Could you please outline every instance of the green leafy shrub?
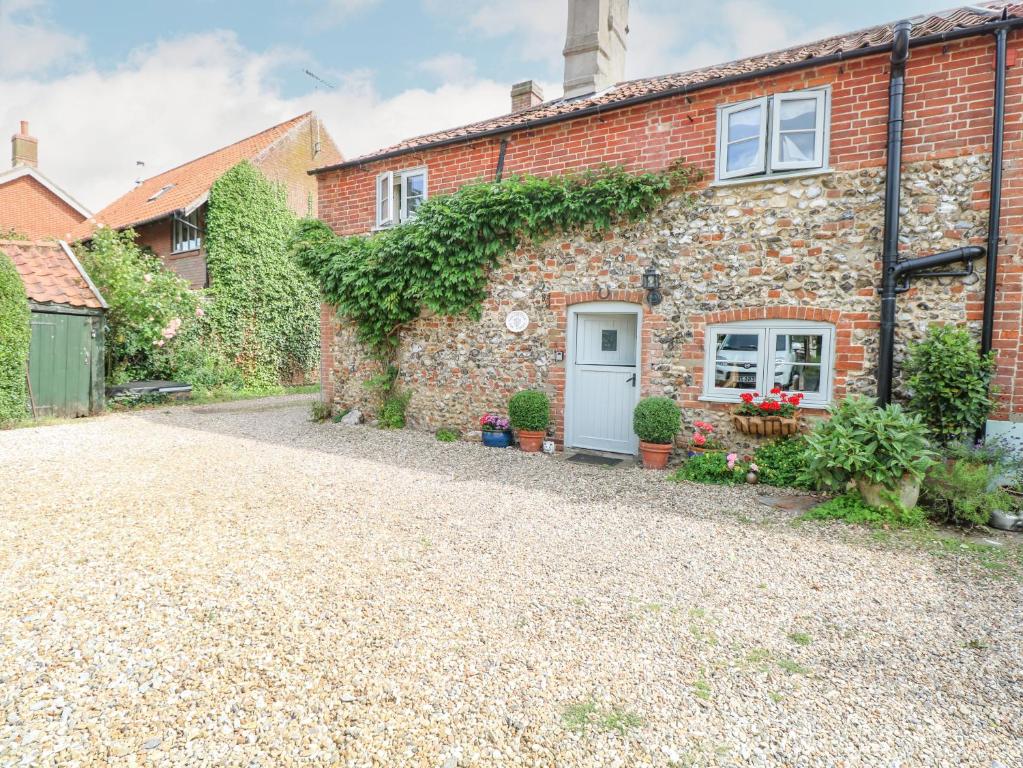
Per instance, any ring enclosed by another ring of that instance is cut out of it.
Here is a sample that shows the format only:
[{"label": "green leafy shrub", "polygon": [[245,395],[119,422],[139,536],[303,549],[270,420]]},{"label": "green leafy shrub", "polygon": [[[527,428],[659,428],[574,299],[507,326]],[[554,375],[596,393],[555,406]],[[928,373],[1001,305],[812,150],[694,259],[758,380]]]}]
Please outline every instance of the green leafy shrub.
[{"label": "green leafy shrub", "polygon": [[288,207],[284,188],[269,181],[248,162],[241,162],[221,176],[211,187],[206,222],[206,254],[210,283],[208,294],[212,299],[206,309],[210,335],[225,356],[238,364],[246,386],[272,386],[309,373],[317,365],[319,346],[319,292],[307,273],[299,267],[288,250],[296,229],[296,219]]},{"label": "green leafy shrub", "polygon": [[516,429],[530,431],[546,431],[549,424],[550,412],[548,397],[543,392],[528,390],[515,393],[509,400],[508,407],[510,425]]},{"label": "green leafy shrub", "polygon": [[935,460],[927,439],[927,429],[919,416],[908,415],[898,404],[890,404],[884,408],[877,407],[872,399],[853,395],[830,409],[830,418],[819,422],[807,438],[807,465],[801,479],[813,486],[842,491],[850,480],[862,478],[871,483],[880,484],[890,489],[906,474],[919,481]]},{"label": "green leafy shrub", "polygon": [[758,466],[760,479],[763,483],[777,487],[809,488],[813,487],[803,476],[807,461],[807,452],[808,446],[805,436],[796,435],[775,440],[758,447],[754,453],[754,463]]},{"label": "green leafy shrub", "polygon": [[223,352],[217,345],[209,340],[209,333],[203,319],[187,323],[171,345],[163,347],[154,355],[150,372],[143,377],[183,381],[192,385],[194,392],[201,395],[240,390],[246,386],[241,371]]},{"label": "green leafy shrub", "polygon": [[728,467],[728,459],[725,453],[721,451],[711,451],[689,457],[673,475],[673,479],[677,481],[686,481],[702,483],[730,485],[740,483],[744,483],[748,469],[748,465],[737,462],[733,468]]},{"label": "green leafy shrub", "polygon": [[607,168],[569,177],[541,178],[531,177],[509,178],[500,182],[470,184],[449,195],[432,197],[419,208],[413,220],[368,236],[339,237],[319,220],[302,221],[293,248],[299,262],[314,276],[325,298],[358,327],[360,341],[378,352],[395,347],[401,327],[418,317],[423,308],[439,315],[453,316],[465,313],[478,320],[490,271],[511,251],[523,243],[558,233],[588,227],[600,232],[621,221],[635,220],[651,212],[667,194],[686,188],[692,173],[678,165],[665,172],[630,174],[619,168]]},{"label": "green leafy shrub", "polygon": [[136,379],[154,378],[174,368],[171,355],[179,338],[196,319],[197,298],[190,290],[187,282],[165,267],[159,259],[143,251],[135,242],[136,234],[130,229],[120,232],[104,227],[97,230],[90,245],[76,250],[79,260],[108,303],[106,344],[108,380],[115,383]]},{"label": "green leafy shrub", "polygon": [[400,429],[406,427],[406,411],[411,398],[411,393],[389,395],[385,400],[381,409],[378,419],[380,427],[386,429]]},{"label": "green leafy shrub", "polygon": [[843,495],[835,497],[814,507],[803,514],[800,519],[813,520],[839,520],[853,524],[860,524],[876,527],[918,527],[924,524],[926,520],[925,512],[920,508],[907,509],[899,507],[891,508],[875,508],[867,505],[858,492],[851,491]]},{"label": "green leafy shrub", "polygon": [[993,510],[1009,510],[1013,504],[1010,496],[997,485],[1001,473],[997,465],[977,463],[961,459],[935,464],[929,471],[921,489],[922,501],[928,508],[932,517],[941,522],[970,527],[987,524]]},{"label": "green leafy shrub", "polygon": [[310,411],[310,417],[313,422],[323,422],[330,419],[332,410],[331,404],[321,401],[315,401],[311,404]]},{"label": "green leafy shrub", "polygon": [[451,443],[459,440],[459,433],[455,430],[444,428],[440,428],[435,433],[435,437],[439,442]]},{"label": "green leafy shrub", "polygon": [[649,397],[641,400],[635,407],[633,417],[633,430],[642,442],[660,444],[672,444],[681,426],[681,411],[678,405],[671,399],[664,397]]},{"label": "green leafy shrub", "polygon": [[27,296],[19,274],[9,258],[0,251],[0,424],[22,420],[29,415],[26,382],[27,366],[30,342],[30,314]]},{"label": "green leafy shrub", "polygon": [[911,345],[904,367],[911,395],[907,410],[922,417],[935,440],[942,446],[971,437],[984,424],[994,407],[990,386],[995,364],[994,352],[981,355],[977,344],[966,329],[952,326],[931,326],[924,341]]}]

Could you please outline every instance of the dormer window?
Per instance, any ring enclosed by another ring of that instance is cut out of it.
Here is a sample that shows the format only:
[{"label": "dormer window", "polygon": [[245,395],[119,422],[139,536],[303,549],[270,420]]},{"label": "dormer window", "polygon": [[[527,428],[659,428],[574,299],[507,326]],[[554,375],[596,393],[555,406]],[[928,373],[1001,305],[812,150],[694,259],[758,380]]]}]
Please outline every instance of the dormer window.
[{"label": "dormer window", "polygon": [[404,222],[414,218],[419,208],[428,198],[428,176],[426,167],[422,167],[396,172],[386,172],[378,175],[376,182],[376,227],[381,228]]},{"label": "dormer window", "polygon": [[822,169],[826,166],[830,115],[830,89],[807,90],[765,97],[718,107],[717,178],[721,180]]},{"label": "dormer window", "polygon": [[172,253],[177,253],[198,250],[201,246],[202,240],[197,209],[186,216],[176,215],[172,217]]}]

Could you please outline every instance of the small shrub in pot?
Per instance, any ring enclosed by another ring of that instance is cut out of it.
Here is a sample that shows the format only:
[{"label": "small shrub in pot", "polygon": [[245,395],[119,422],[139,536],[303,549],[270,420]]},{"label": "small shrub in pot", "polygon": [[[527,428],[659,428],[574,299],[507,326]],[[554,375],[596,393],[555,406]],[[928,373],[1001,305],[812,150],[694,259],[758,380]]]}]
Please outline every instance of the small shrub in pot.
[{"label": "small shrub in pot", "polygon": [[907,414],[897,403],[878,408],[872,399],[853,395],[830,409],[831,419],[820,422],[807,438],[806,470],[802,477],[816,486],[840,491],[844,490],[850,480],[854,481],[867,504],[876,507],[891,507],[898,503],[907,508],[915,507],[921,480],[935,461],[927,437],[927,429],[920,417]]},{"label": "small shrub in pot", "polygon": [[649,397],[640,401],[634,410],[633,421],[633,428],[640,441],[640,450],[644,467],[662,469],[666,466],[676,436],[681,427],[681,410],[675,402],[666,397]]},{"label": "small shrub in pot", "polygon": [[550,418],[550,407],[548,397],[542,392],[531,390],[525,390],[516,393],[509,400],[508,409],[511,426],[517,430],[521,450],[528,452],[540,452]]}]

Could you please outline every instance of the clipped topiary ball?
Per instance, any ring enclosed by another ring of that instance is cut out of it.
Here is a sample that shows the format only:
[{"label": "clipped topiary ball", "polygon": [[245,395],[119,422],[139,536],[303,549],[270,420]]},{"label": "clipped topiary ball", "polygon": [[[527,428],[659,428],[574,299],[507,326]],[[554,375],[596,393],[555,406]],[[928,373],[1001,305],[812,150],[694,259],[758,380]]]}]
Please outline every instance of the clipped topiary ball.
[{"label": "clipped topiary ball", "polygon": [[671,399],[664,397],[652,397],[641,400],[634,409],[633,426],[634,431],[641,441],[656,444],[672,444],[681,426],[681,411],[678,405]]},{"label": "clipped topiary ball", "polygon": [[530,431],[546,431],[549,424],[550,414],[549,398],[542,392],[527,390],[518,392],[511,397],[508,404],[509,420],[512,426],[516,429]]}]

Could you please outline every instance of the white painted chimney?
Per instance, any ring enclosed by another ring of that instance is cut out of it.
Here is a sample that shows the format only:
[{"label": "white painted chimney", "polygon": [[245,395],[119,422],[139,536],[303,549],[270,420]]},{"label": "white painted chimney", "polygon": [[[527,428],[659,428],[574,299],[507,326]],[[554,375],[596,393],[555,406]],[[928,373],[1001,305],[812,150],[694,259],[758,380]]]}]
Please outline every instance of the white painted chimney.
[{"label": "white painted chimney", "polygon": [[628,26],[629,0],[568,0],[568,28],[564,56],[565,60],[564,91],[565,97],[583,96],[603,90],[623,80]]}]

